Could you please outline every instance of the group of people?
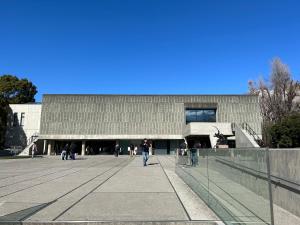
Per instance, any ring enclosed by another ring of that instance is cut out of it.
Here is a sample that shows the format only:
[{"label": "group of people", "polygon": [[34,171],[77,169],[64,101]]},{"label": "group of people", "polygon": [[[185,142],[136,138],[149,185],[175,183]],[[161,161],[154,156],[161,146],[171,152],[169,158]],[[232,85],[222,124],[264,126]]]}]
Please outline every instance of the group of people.
[{"label": "group of people", "polygon": [[[143,159],[143,165],[146,166],[147,166],[147,162],[149,158],[149,150],[151,146],[147,139],[144,139],[140,145],[141,146],[139,146],[142,153]],[[138,150],[138,146],[134,145],[135,144],[130,144],[128,148],[129,153],[131,157],[132,157],[137,154]],[[121,151],[121,148],[118,142],[117,142],[114,149],[114,153],[115,157],[119,157],[118,156]]]},{"label": "group of people", "polygon": [[75,160],[76,145],[73,141],[69,147],[69,144],[66,144],[62,150],[61,155],[61,159],[64,160],[68,160],[69,158],[73,160]]},{"label": "group of people", "polygon": [[[139,146],[135,145],[131,143],[128,148],[129,153],[131,157],[132,157],[137,154],[139,148],[140,152],[141,150],[143,161],[143,166],[147,166],[147,162],[149,159],[149,151],[152,147],[148,140],[145,138]],[[196,166],[198,162],[197,158],[197,152],[201,147],[201,143],[196,141],[192,148],[189,148],[186,140],[184,140],[180,145],[178,155],[183,156],[187,155],[188,150],[189,150],[191,163],[192,166]],[[61,158],[62,160],[66,160],[70,159],[75,160],[76,151],[77,145],[73,142],[72,141],[71,145],[67,144],[63,147],[61,154]],[[114,154],[117,158],[120,153],[122,149],[118,142],[117,142],[114,148]],[[37,147],[36,142],[34,142],[32,148],[32,159],[37,151]],[[87,147],[86,151],[88,151],[86,153],[90,154],[93,152],[92,148],[88,147]]]},{"label": "group of people", "polygon": [[[137,155],[138,151],[138,147],[136,145],[132,144],[130,144],[128,148],[129,155],[132,157],[135,155]],[[120,143],[116,143],[114,150],[114,154],[117,158],[118,156],[122,151],[122,149],[119,144]]]},{"label": "group of people", "polygon": [[192,148],[188,148],[188,145],[186,140],[185,140],[180,144],[179,149],[179,155],[183,156],[186,155],[188,150],[190,151],[190,155],[191,165],[195,167],[197,165],[198,161],[197,151],[201,148],[201,143],[199,142],[195,142]]}]

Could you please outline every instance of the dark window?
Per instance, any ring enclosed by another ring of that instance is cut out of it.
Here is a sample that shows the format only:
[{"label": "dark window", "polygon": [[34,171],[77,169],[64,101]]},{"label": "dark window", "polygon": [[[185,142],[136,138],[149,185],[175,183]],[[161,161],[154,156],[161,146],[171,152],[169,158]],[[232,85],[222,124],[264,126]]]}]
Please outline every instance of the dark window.
[{"label": "dark window", "polygon": [[20,126],[24,126],[25,117],[25,113],[21,113],[20,124]]},{"label": "dark window", "polygon": [[17,126],[18,124],[18,113],[14,113],[13,116],[13,126]]},{"label": "dark window", "polygon": [[216,109],[186,109],[185,114],[186,112],[186,123],[195,122],[216,122]]}]

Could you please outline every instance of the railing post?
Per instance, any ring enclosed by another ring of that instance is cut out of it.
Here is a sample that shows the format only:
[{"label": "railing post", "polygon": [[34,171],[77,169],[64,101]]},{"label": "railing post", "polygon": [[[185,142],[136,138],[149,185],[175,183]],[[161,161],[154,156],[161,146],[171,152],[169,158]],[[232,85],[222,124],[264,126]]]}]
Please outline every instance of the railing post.
[{"label": "railing post", "polygon": [[269,149],[267,146],[266,150],[267,172],[268,180],[269,194],[270,208],[271,224],[272,225],[274,225],[274,216],[273,205],[272,188],[271,179],[270,160],[269,153]]}]

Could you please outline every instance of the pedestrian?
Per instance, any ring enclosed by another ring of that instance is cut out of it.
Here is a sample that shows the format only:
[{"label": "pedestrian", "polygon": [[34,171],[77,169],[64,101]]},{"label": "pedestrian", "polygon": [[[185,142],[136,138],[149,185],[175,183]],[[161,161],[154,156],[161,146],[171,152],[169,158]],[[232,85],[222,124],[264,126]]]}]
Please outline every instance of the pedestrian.
[{"label": "pedestrian", "polygon": [[62,148],[61,159],[63,160],[67,160],[67,152],[69,148],[68,144],[67,143],[63,149]]},{"label": "pedestrian", "polygon": [[187,148],[187,144],[185,139],[180,145],[179,148],[179,155],[184,156],[186,152]]},{"label": "pedestrian", "polygon": [[34,157],[35,153],[37,153],[37,148],[36,141],[34,141],[32,147],[32,160]]},{"label": "pedestrian", "polygon": [[138,148],[135,144],[134,149],[134,155],[137,155]]},{"label": "pedestrian", "polygon": [[90,154],[90,146],[87,146],[85,150],[87,156],[88,155]]},{"label": "pedestrian", "polygon": [[135,148],[133,144],[131,143],[129,147],[130,153],[130,157],[133,157],[134,153],[134,148]]},{"label": "pedestrian", "polygon": [[73,141],[70,146],[70,158],[73,160],[75,160],[75,156],[76,148],[77,147],[75,143]]},{"label": "pedestrian", "polygon": [[140,147],[141,147],[143,158],[143,165],[146,166],[147,166],[147,162],[149,158],[149,144],[147,139],[143,139],[145,140],[142,142]]},{"label": "pedestrian", "polygon": [[114,149],[114,153],[115,157],[118,157],[120,150],[121,149],[119,144],[117,142]]},{"label": "pedestrian", "polygon": [[66,155],[65,160],[68,160],[70,153],[70,149],[69,144],[67,144]]},{"label": "pedestrian", "polygon": [[191,150],[191,160],[192,166],[193,166],[195,167],[197,163],[198,160],[196,159],[198,158],[197,155],[197,151],[200,151],[198,150],[202,147],[201,146],[200,142],[196,142]]}]

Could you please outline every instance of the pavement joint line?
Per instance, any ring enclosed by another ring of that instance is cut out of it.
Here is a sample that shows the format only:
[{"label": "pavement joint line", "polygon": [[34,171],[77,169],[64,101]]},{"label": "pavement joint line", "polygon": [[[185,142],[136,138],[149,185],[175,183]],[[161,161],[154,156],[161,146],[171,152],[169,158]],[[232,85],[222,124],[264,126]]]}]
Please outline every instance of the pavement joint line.
[{"label": "pavement joint line", "polygon": [[[50,175],[60,172],[65,170],[66,169],[61,169],[61,170],[49,173],[43,174],[43,175],[31,178],[30,178],[23,180],[13,183],[6,185],[0,186],[0,188],[6,187],[16,184],[32,180],[36,179]],[[67,169],[71,169],[73,168],[69,168]]]},{"label": "pavement joint line", "polygon": [[[13,192],[0,196],[0,198],[6,197],[6,196],[20,192],[31,188],[37,186],[41,185],[54,180],[64,177],[68,175],[73,174],[88,168],[94,167],[94,166],[99,164],[99,162],[96,163],[91,166],[84,168],[82,168],[76,171],[71,172],[55,178],[33,185],[30,186]],[[115,159],[110,159],[112,160],[108,160],[102,163],[106,163],[111,161]]]},{"label": "pavement joint line", "polygon": [[190,216],[187,211],[187,210],[184,205],[180,198],[179,198],[178,194],[170,180],[165,171],[162,165],[160,159],[159,161],[159,157],[157,157],[157,159],[163,171],[163,172],[168,180],[170,184],[173,189],[176,196],[184,210],[187,216],[189,221],[193,221],[192,220]]},{"label": "pavement joint line", "polygon": [[[19,176],[23,176],[25,174],[16,174],[16,175],[4,177],[5,178],[0,178],[0,180],[2,180],[10,178]],[[41,171],[27,171],[27,173],[30,173],[35,174],[33,173],[38,173]],[[72,167],[63,167],[65,168],[61,170],[70,169],[75,168],[71,166]],[[0,188],[3,187],[5,186],[1,186]],[[45,169],[44,167],[43,169]],[[47,175],[46,173],[45,175]],[[37,176],[36,178],[38,178]],[[15,182],[14,184],[16,184]]]},{"label": "pavement joint line", "polygon": [[[32,180],[43,177],[57,173],[58,173],[67,169],[69,170],[70,169],[77,168],[78,166],[78,165],[76,166],[66,167],[58,171],[52,172],[47,174],[47,173],[40,176],[35,177],[26,179],[21,181],[20,181],[10,184],[2,186],[0,186],[0,188],[6,187],[16,184],[21,183],[23,182]],[[102,162],[104,163],[108,161],[111,161],[109,160]],[[23,174],[22,175],[18,175],[18,176],[22,176]],[[91,167],[86,167],[89,168]]]},{"label": "pavement joint line", "polygon": [[[53,221],[57,220],[60,217],[73,207],[85,198],[94,191],[105,183],[111,178],[124,168],[128,165],[130,165],[128,164],[134,160],[131,158],[129,158],[129,159],[125,161],[125,164],[124,161],[121,163],[120,162],[120,166],[123,162],[124,163],[124,167],[123,165],[115,172],[106,179],[99,184],[86,194],[70,206],[65,210],[62,212],[51,221]],[[113,166],[112,168],[114,168]]]},{"label": "pavement joint line", "polygon": [[[97,175],[89,180],[83,183],[66,193],[51,201],[46,206],[41,209],[45,209],[43,208],[47,207],[60,199],[66,196],[74,191],[78,189],[95,179],[103,175],[107,172],[114,168],[116,165],[113,165],[113,166]],[[20,219],[20,221],[26,220],[28,218],[35,214],[39,211],[41,211],[39,210],[37,211],[36,211]],[[115,159],[112,159],[105,162],[109,162]],[[122,164],[124,162],[123,160],[120,164]],[[117,166],[118,165],[119,165],[118,163]]]}]

